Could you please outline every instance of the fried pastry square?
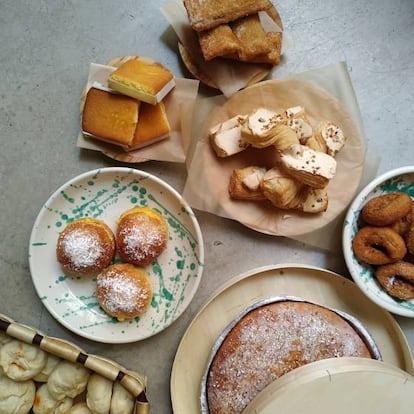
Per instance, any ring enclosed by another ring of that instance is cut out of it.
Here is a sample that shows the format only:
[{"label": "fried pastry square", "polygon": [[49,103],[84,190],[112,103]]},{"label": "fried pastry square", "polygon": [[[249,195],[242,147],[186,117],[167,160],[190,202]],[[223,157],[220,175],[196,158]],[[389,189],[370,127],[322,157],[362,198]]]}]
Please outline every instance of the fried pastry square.
[{"label": "fried pastry square", "polygon": [[238,54],[239,59],[242,61],[250,61],[256,57],[271,52],[272,48],[272,44],[267,37],[259,18],[258,14],[254,14],[237,20],[231,23],[231,27],[233,32],[241,44],[241,49]]},{"label": "fried pastry square", "polygon": [[268,53],[256,56],[250,62],[259,63],[268,63],[275,66],[279,64],[281,58],[282,40],[282,36],[283,38],[282,32],[267,32],[266,37],[272,46],[272,50]]},{"label": "fried pastry square", "polygon": [[216,57],[231,54],[237,54],[241,49],[239,41],[228,24],[222,24],[212,29],[200,32],[198,32],[199,42],[202,53],[205,60],[208,61]]},{"label": "fried pastry square", "polygon": [[188,17],[192,28],[197,31],[204,31],[216,27],[221,24],[227,23],[258,12],[266,10],[272,6],[269,0],[182,0],[187,11]]}]

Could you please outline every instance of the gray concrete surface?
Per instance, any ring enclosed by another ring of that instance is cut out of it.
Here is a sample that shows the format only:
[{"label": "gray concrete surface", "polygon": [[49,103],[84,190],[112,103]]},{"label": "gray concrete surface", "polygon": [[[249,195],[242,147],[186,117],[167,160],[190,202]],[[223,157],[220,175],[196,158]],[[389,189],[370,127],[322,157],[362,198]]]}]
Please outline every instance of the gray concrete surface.
[{"label": "gray concrete surface", "polygon": [[[170,413],[169,375],[175,352],[181,338],[193,316],[214,290],[229,278],[258,266],[280,263],[298,263],[324,267],[344,275],[348,275],[342,255],[331,255],[292,240],[259,234],[234,222],[200,212],[196,212],[204,237],[206,254],[204,275],[199,289],[189,308],[172,326],[152,338],[129,345],[106,345],[86,340],[63,328],[44,308],[33,287],[28,266],[28,243],[34,221],[42,205],[57,188],[76,175],[95,168],[121,164],[95,152],[78,150],[75,145],[79,124],[79,97],[85,82],[90,62],[102,63],[114,57],[124,55],[143,55],[162,61],[178,76],[188,76],[177,55],[175,35],[159,9],[163,1],[62,0],[58,1],[0,0],[0,189],[0,312],[53,336],[57,336],[73,341],[88,352],[102,355],[148,375],[152,413]],[[346,61],[360,106],[370,153],[381,157],[378,174],[414,162],[414,0],[352,0],[345,2],[337,0],[280,0],[276,3],[292,43],[283,65],[273,72],[272,77],[280,77],[340,61]],[[183,190],[186,174],[184,165],[148,161],[138,167],[165,180],[179,191]],[[411,344],[414,350],[414,320],[397,318]],[[207,95],[212,93],[201,87],[200,94]]]}]

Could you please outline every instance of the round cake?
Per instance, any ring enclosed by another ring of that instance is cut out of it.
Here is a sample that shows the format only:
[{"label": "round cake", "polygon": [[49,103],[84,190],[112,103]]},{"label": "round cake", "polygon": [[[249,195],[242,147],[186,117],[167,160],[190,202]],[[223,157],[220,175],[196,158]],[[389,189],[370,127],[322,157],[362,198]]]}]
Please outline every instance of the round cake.
[{"label": "round cake", "polygon": [[209,414],[232,414],[241,413],[253,398],[270,383],[291,370],[314,361],[328,358],[350,356],[372,358],[369,349],[357,332],[346,320],[333,311],[311,303],[295,301],[279,301],[256,308],[240,319],[224,339],[212,360],[207,377],[206,388]]},{"label": "round cake", "polygon": [[114,257],[116,248],[115,237],[112,231],[103,221],[92,218],[81,218],[74,221],[67,225],[64,230],[60,233],[57,242],[56,251],[57,259],[67,273],[74,276],[84,276],[95,275],[110,264]]},{"label": "round cake", "polygon": [[120,263],[111,265],[98,274],[96,282],[96,293],[98,302],[104,311],[109,315],[116,318],[120,321],[129,320],[141,314],[146,310],[150,303],[152,298],[152,287],[148,276],[144,269],[140,268],[128,263]]},{"label": "round cake", "polygon": [[139,266],[146,266],[156,259],[165,249],[168,241],[168,226],[164,218],[156,211],[147,207],[136,207],[123,213],[119,218],[116,236],[119,257],[125,262]]}]

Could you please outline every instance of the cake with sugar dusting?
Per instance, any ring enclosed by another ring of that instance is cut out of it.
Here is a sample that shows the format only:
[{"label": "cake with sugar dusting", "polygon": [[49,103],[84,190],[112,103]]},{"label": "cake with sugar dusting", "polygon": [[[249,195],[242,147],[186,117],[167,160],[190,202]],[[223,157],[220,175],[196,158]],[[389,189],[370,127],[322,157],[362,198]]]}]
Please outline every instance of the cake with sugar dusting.
[{"label": "cake with sugar dusting", "polygon": [[224,338],[213,359],[207,376],[206,387],[209,414],[232,414],[241,413],[255,396],[274,380],[297,367],[322,359],[350,356],[372,358],[369,348],[355,329],[347,321],[334,311],[312,303],[295,301],[280,301],[265,305],[252,310],[240,319]]},{"label": "cake with sugar dusting", "polygon": [[86,217],[74,220],[65,227],[63,231],[59,234],[56,247],[56,253],[57,259],[66,273],[72,276],[90,276],[95,275],[110,264],[114,257],[116,247],[114,234],[107,224],[98,219]]},{"label": "cake with sugar dusting", "polygon": [[116,234],[116,242],[119,255],[122,261],[139,266],[146,266],[155,260],[166,248],[169,235],[168,226],[163,216],[157,211],[148,207],[135,207],[122,213],[119,219]]},{"label": "cake with sugar dusting", "polygon": [[110,265],[98,274],[96,282],[96,294],[98,302],[102,309],[109,315],[116,318],[120,321],[128,320],[138,316],[144,312],[150,304],[152,297],[152,286],[149,278],[144,269],[128,263],[121,263]]}]

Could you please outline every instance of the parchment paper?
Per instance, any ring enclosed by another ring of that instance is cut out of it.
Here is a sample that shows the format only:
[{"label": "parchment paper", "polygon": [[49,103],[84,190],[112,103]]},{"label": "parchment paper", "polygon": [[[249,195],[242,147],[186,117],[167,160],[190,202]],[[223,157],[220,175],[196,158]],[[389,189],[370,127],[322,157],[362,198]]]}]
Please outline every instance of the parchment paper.
[{"label": "parchment paper", "polygon": [[[84,137],[81,131],[78,133],[77,146],[81,148],[99,151],[110,157],[119,161],[134,163],[149,160],[153,160],[185,163],[185,147],[182,141],[181,126],[181,106],[185,101],[187,114],[186,116],[191,115],[198,91],[199,81],[190,79],[176,78],[176,86],[163,100],[171,129],[170,136],[163,140],[142,148],[132,151],[126,152],[122,148],[93,139]],[[92,63],[90,67],[87,84],[81,98],[81,114],[87,90],[95,81],[107,86],[108,77],[115,67]]]},{"label": "parchment paper", "polygon": [[[207,62],[203,59],[199,45],[197,35],[190,25],[188,20],[187,13],[182,1],[178,0],[171,0],[162,6],[161,10],[175,31],[180,41],[187,51],[195,64],[209,77],[225,96],[229,97],[241,89],[245,87],[261,80],[267,76],[273,67],[267,64],[257,64],[241,62],[230,59],[225,59],[217,58]],[[269,31],[282,31],[279,26],[268,18],[264,27]]]},{"label": "parchment paper", "polygon": [[[365,153],[365,143],[360,113],[346,64],[342,62],[331,66],[299,74],[285,79],[265,81],[239,92],[227,100],[223,97],[209,98],[197,101],[192,126],[193,140],[187,155],[188,178],[184,190],[184,197],[194,208],[236,220],[253,229],[266,234],[290,237],[321,248],[336,251],[340,248],[343,214],[359,188],[363,177],[366,182],[375,176],[377,162],[368,162],[369,168],[364,171]],[[262,105],[277,112],[294,105],[302,105],[310,116],[312,121],[329,120],[339,124],[347,137],[346,145],[337,156],[337,172],[328,187],[329,206],[326,212],[317,215],[278,210],[266,201],[262,202],[236,201],[229,198],[228,191],[228,183],[232,170],[250,165],[263,165],[271,167],[274,157],[272,150],[266,149],[262,150],[248,149],[241,153],[225,159],[219,159],[211,148],[208,138],[208,128],[237,114],[246,113]],[[189,135],[188,130],[182,135]]]}]

